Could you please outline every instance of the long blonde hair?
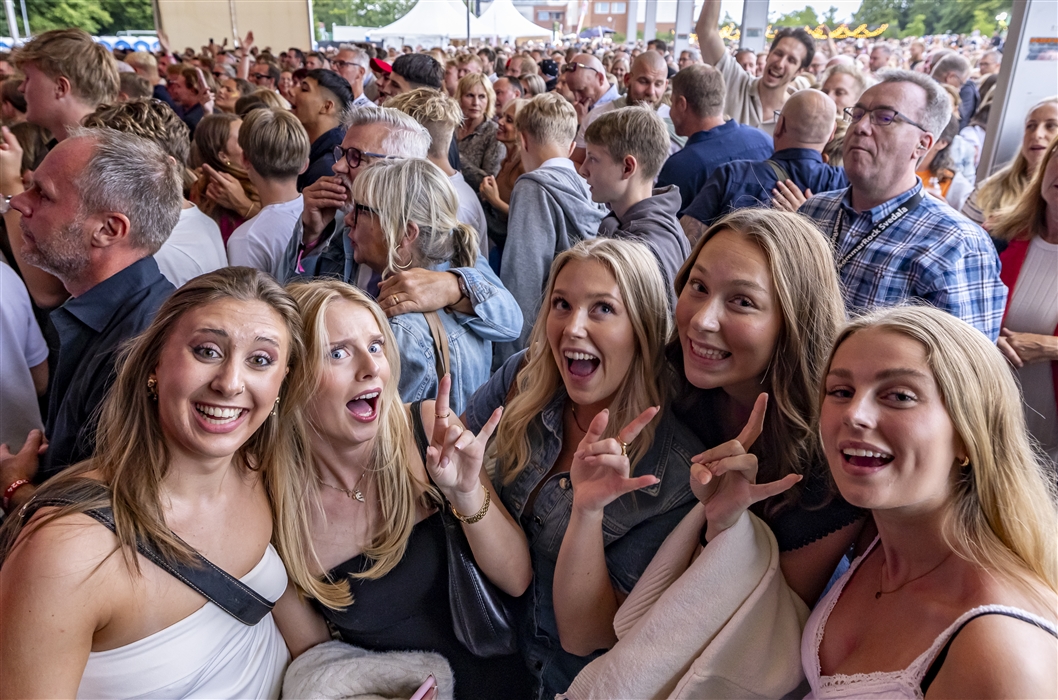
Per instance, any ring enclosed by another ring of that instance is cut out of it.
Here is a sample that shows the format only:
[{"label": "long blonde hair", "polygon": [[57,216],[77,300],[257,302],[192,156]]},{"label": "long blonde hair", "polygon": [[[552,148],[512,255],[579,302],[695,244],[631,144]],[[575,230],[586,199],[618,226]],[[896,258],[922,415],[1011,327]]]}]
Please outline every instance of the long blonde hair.
[{"label": "long blonde hair", "polygon": [[[391,274],[408,267],[429,267],[442,262],[451,262],[452,267],[473,267],[478,257],[479,233],[468,225],[457,221],[458,197],[450,181],[437,166],[424,159],[392,159],[378,161],[362,171],[353,183],[352,200],[375,211],[388,245],[388,261],[384,274]],[[420,231],[411,248],[412,259],[408,265],[401,266],[397,260],[397,251],[410,223],[415,223]]]},{"label": "long blonde hair", "polygon": [[1043,180],[1048,164],[1058,150],[1058,137],[1056,137],[1049,146],[1034,176],[1014,205],[997,213],[989,234],[996,239],[1009,241],[1019,237],[1030,239],[1046,231],[1047,204],[1042,195]]},{"label": "long blonde hair", "polygon": [[[379,403],[378,432],[372,445],[370,468],[377,480],[382,518],[380,531],[373,536],[364,553],[373,563],[366,571],[353,575],[358,578],[380,579],[402,560],[415,522],[417,501],[426,494],[437,495],[430,486],[417,479],[411,468],[409,445],[411,430],[407,412],[398,393],[400,366],[400,350],[387,320],[377,303],[359,289],[337,280],[315,280],[290,284],[287,289],[299,307],[305,328],[306,370],[313,394],[323,380],[324,360],[330,349],[330,340],[326,326],[326,311],[335,302],[346,301],[358,305],[371,313],[383,337],[383,353],[390,367],[391,378],[383,388]],[[307,425],[311,439],[322,439],[310,420]],[[313,491],[318,489],[318,479],[312,478]],[[336,582],[348,591],[348,582]]]},{"label": "long blonde hair", "polygon": [[[822,465],[823,458],[817,432],[811,425],[817,405],[817,390],[832,341],[845,318],[844,306],[831,251],[826,241],[809,221],[799,215],[767,209],[752,208],[732,212],[715,223],[702,235],[674,280],[677,297],[681,294],[703,248],[712,237],[723,231],[735,233],[756,244],[767,258],[782,318],[782,324],[771,362],[761,383],[761,390],[770,393],[769,412],[775,411],[765,422],[762,436],[751,450],[761,458],[758,480],[762,483],[777,480],[791,473],[803,474]],[[682,396],[692,396],[701,391],[689,386],[684,370],[682,350],[678,334],[674,333],[668,349],[669,360],[678,371],[677,381]],[[794,503],[800,495],[800,488],[796,487],[776,502],[778,506]]]},{"label": "long blonde hair", "polygon": [[[141,539],[152,543],[169,560],[190,562],[194,552],[167,527],[159,489],[170,468],[171,453],[161,428],[157,403],[148,396],[147,384],[176,325],[188,312],[224,300],[264,303],[281,317],[290,337],[289,371],[280,390],[276,416],[270,416],[233,457],[238,468],[258,473],[271,505],[273,525],[272,540],[297,588],[332,608],[348,604],[348,593],[312,577],[309,561],[315,558],[306,506],[307,486],[310,474],[302,410],[311,390],[305,368],[301,318],[293,299],[268,275],[248,267],[228,267],[197,277],[178,289],[162,304],[152,324],[129,344],[116,365],[116,380],[102,406],[93,457],[58,474],[43,485],[37,495],[43,499],[52,490],[95,471],[112,492],[111,503],[102,500],[63,507],[34,523],[33,528],[67,515],[111,504],[121,550],[130,569],[139,571],[136,542]],[[0,553],[0,561],[6,558],[23,525],[17,517],[5,524]]]},{"label": "long blonde hair", "polygon": [[[977,208],[982,212],[986,219],[995,212],[1015,205],[1035,174],[1032,170],[1020,146],[1016,157],[1010,164],[996,172],[978,186],[975,198]],[[1052,97],[1041,101],[1031,107],[1025,121],[1034,111],[1047,104],[1058,104],[1058,97]]]},{"label": "long blonde hair", "polygon": [[[873,328],[895,332],[917,341],[926,349],[927,361],[957,435],[965,447],[970,463],[965,467],[955,466],[955,482],[944,527],[945,542],[959,557],[983,568],[1013,575],[1020,580],[1041,580],[1052,592],[1058,592],[1058,515],[1053,478],[1043,456],[1033,448],[1028,435],[1020,392],[1004,357],[992,342],[968,324],[947,313],[925,305],[906,305],[874,311],[849,323],[837,337],[826,368],[827,372],[841,344],[855,333]],[[821,383],[818,394],[821,401],[826,385]]]},{"label": "long blonde hair", "polygon": [[[508,483],[514,480],[529,463],[534,447],[534,430],[530,425],[564,387],[547,335],[546,325],[550,309],[550,298],[560,271],[572,261],[593,261],[601,263],[615,278],[634,333],[636,346],[627,376],[611,403],[610,418],[604,437],[613,437],[626,424],[650,406],[660,406],[666,411],[667,364],[664,355],[664,340],[669,334],[671,325],[664,283],[655,257],[645,245],[631,241],[598,238],[582,242],[558,255],[552,265],[541,308],[529,339],[524,368],[516,375],[517,393],[507,405],[494,441],[498,469]],[[652,445],[657,418],[642,431],[629,449],[632,471]]]}]

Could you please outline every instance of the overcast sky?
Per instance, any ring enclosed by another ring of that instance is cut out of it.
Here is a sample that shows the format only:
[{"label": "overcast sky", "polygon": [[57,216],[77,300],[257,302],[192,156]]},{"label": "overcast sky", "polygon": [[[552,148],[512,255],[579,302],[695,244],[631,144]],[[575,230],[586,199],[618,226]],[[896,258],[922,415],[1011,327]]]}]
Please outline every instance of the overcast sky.
[{"label": "overcast sky", "polygon": [[[861,4],[862,0],[770,0],[769,9],[770,16],[774,18],[789,12],[800,10],[807,6],[813,7],[817,14],[821,16],[832,6],[839,8],[838,17],[839,21],[851,21],[852,14],[858,9]],[[658,0],[657,21],[662,22],[674,22],[676,4],[675,0]],[[721,19],[726,10],[736,22],[741,22],[744,0],[722,0]],[[645,1],[639,0],[639,12],[640,22],[645,16]],[[701,5],[701,0],[696,0],[695,5],[694,18],[697,18]]]}]

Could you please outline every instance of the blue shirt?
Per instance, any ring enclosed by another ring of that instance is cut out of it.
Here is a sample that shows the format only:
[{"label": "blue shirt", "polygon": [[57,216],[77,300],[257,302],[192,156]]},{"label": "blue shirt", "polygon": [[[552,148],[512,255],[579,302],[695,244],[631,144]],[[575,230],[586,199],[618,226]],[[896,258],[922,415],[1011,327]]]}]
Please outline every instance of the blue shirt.
[{"label": "blue shirt", "polygon": [[162,275],[154,258],[148,256],[123,269],[77,297],[72,297],[50,315],[60,339],[58,361],[52,382],[46,430],[49,445],[35,478],[38,484],[68,466],[88,458],[94,451],[98,409],[115,377],[114,362],[120,347],[148,327],[159,307],[174,290],[173,285]]},{"label": "blue shirt", "polygon": [[[768,205],[772,198],[772,191],[778,183],[778,177],[768,161],[739,160],[719,166],[706,182],[684,214],[700,221],[708,226],[724,215],[735,209]],[[791,180],[803,191],[824,192],[846,187],[849,183],[843,168],[824,164],[820,152],[811,149],[801,148],[788,148],[774,153],[769,159],[785,170]]]},{"label": "blue shirt", "polygon": [[669,157],[658,176],[657,187],[662,188],[673,184],[679,186],[681,197],[681,208],[677,216],[681,216],[717,166],[739,159],[764,160],[773,153],[773,141],[768,135],[758,129],[740,124],[733,119],[723,124],[705,131],[698,132],[689,137],[684,148]]},{"label": "blue shirt", "polygon": [[[569,472],[550,474],[563,445],[563,410],[568,397],[562,386],[529,428],[535,442],[530,463],[508,484],[498,472],[492,482],[505,507],[526,531],[534,574],[530,589],[522,596],[518,629],[521,650],[533,675],[540,681],[535,697],[549,699],[568,688],[576,674],[602,651],[581,658],[561,649],[553,605],[553,583],[558,553],[571,515],[573,496]],[[696,502],[689,486],[689,459],[704,450],[702,444],[666,405],[659,417],[651,449],[634,467],[634,476],[654,474],[658,483],[619,498],[604,508],[602,534],[608,572],[614,588],[626,593],[631,590],[666,537]],[[497,406],[503,405],[525,352],[514,354],[469,401],[465,414],[467,427],[477,434]],[[530,511],[526,508],[531,493],[539,489]]]},{"label": "blue shirt", "polygon": [[[982,229],[939,200],[926,195],[919,206],[899,219],[839,271],[847,309],[853,313],[876,306],[894,305],[909,299],[921,299],[973,325],[994,341],[998,338],[1008,290],[999,278],[1000,265],[993,243]],[[852,250],[876,225],[923,188],[920,179],[912,189],[871,209],[858,214],[851,206],[851,188],[818,194],[808,199],[799,212],[813,219],[830,241],[836,233],[835,260],[839,260]],[[836,232],[839,212],[843,212],[841,230]]]},{"label": "blue shirt", "polygon": [[310,149],[308,168],[298,176],[296,185],[299,192],[315,182],[321,177],[333,175],[332,167],[335,162],[333,151],[334,147],[340,145],[345,136],[345,129],[339,126],[324,133],[313,142]]}]

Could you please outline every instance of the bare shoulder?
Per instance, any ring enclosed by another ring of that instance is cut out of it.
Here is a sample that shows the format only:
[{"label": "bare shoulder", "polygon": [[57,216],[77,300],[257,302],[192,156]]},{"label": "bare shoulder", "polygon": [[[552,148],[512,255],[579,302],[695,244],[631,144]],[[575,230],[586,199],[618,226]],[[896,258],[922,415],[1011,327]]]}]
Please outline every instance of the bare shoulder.
[{"label": "bare shoulder", "polygon": [[23,529],[4,563],[4,570],[9,568],[19,576],[70,579],[83,583],[111,568],[106,564],[119,547],[117,537],[107,528],[91,517],[80,513],[66,515],[50,520],[55,508],[42,508],[30,520]]},{"label": "bare shoulder", "polygon": [[[929,698],[1054,698],[1058,683],[1058,638],[1036,624],[1005,615],[989,614],[971,620],[955,638],[928,695]],[[1052,612],[1041,617],[1054,625],[1054,616]]]}]

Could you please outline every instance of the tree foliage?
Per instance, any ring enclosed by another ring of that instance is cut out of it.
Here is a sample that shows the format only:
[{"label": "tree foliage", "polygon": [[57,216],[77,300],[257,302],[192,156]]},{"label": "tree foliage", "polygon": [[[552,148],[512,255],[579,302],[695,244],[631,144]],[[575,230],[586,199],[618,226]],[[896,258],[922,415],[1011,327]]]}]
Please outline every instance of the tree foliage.
[{"label": "tree foliage", "polygon": [[964,34],[977,30],[990,35],[996,28],[995,17],[1002,12],[1010,13],[1013,0],[945,0],[941,2],[934,0],[864,0],[853,17],[854,24],[865,23],[872,27],[885,23],[889,24],[892,32],[905,36],[917,36],[949,33]]},{"label": "tree foliage", "polygon": [[323,22],[329,32],[332,24],[348,26],[380,27],[389,24],[403,16],[415,6],[416,0],[314,0],[313,5],[314,19],[316,23]]},{"label": "tree foliage", "polygon": [[801,10],[788,13],[782,15],[772,22],[772,26],[795,27],[801,27],[808,26],[814,28],[820,24],[820,19],[812,6],[806,6]]},{"label": "tree foliage", "polygon": [[[154,30],[154,20],[151,0],[25,0],[31,30],[34,34],[51,29],[75,27],[96,35],[111,35],[124,30]],[[20,22],[20,34],[23,33]]]}]

